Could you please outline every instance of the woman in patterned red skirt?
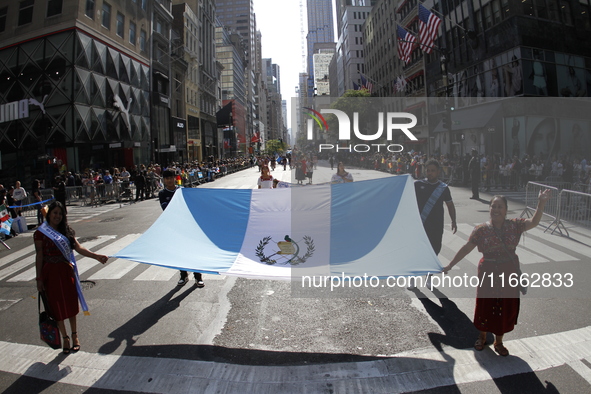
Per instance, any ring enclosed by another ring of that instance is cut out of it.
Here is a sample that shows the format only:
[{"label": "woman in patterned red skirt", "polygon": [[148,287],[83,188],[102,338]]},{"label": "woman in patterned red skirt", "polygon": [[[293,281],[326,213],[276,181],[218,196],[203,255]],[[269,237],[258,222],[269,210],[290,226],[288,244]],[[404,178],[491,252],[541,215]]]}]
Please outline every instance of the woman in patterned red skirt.
[{"label": "woman in patterned red skirt", "polygon": [[477,295],[474,320],[474,325],[481,332],[474,346],[475,350],[482,350],[486,344],[487,331],[495,334],[494,348],[496,352],[502,356],[506,356],[510,353],[503,344],[503,335],[513,330],[518,318],[520,304],[519,293],[521,286],[509,286],[509,277],[518,278],[521,273],[519,266],[519,259],[515,252],[522,233],[536,227],[539,223],[543,214],[544,207],[551,195],[551,190],[547,189],[539,193],[537,209],[530,219],[507,219],[507,199],[503,196],[494,196],[489,205],[490,221],[475,227],[468,241],[457,253],[443,271],[445,273],[466,256],[476,247],[483,255],[478,264],[478,274],[481,285],[477,289]]},{"label": "woman in patterned red skirt", "polygon": [[[57,321],[59,330],[63,338],[63,352],[67,354],[80,349],[80,344],[77,333],[77,325],[76,316],[79,312],[79,299],[86,312],[86,306],[80,288],[72,249],[84,256],[92,258],[104,264],[109,260],[107,256],[94,253],[81,246],[74,236],[74,232],[68,224],[64,206],[56,200],[49,207],[45,221],[34,234],[34,240],[36,252],[36,258],[37,288],[39,292],[45,292],[48,302],[51,315]],[[70,348],[70,340],[64,323],[65,319],[69,320],[71,329],[73,346]]]}]

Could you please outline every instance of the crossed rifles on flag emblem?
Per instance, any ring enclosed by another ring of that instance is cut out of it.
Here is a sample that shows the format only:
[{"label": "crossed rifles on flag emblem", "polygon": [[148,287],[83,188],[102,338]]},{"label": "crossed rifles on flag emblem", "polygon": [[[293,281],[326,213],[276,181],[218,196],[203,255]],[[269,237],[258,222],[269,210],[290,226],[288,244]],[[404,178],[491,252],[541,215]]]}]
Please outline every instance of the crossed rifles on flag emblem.
[{"label": "crossed rifles on flag emblem", "polygon": [[[260,241],[255,253],[261,262],[269,265],[282,264],[298,265],[306,262],[306,260],[312,256],[315,250],[313,239],[309,236],[303,236],[303,241],[306,246],[306,252],[303,256],[299,256],[301,249],[298,243],[286,235],[283,241],[277,242],[278,251],[268,256],[264,254],[265,247],[272,241],[272,237],[270,236],[265,237]],[[277,256],[275,260],[271,258]],[[283,261],[278,261],[280,257]]]}]

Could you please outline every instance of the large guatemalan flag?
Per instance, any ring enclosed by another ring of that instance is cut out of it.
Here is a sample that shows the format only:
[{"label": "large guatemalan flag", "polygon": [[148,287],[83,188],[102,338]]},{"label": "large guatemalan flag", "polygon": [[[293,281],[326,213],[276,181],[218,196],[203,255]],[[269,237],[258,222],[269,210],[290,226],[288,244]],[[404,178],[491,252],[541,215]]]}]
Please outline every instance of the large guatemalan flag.
[{"label": "large guatemalan flag", "polygon": [[412,178],[406,175],[342,184],[330,184],[278,189],[178,189],[166,209],[153,225],[137,240],[117,253],[114,257],[178,269],[244,277],[287,280],[305,275],[390,276],[422,275],[441,271],[442,267],[433,250],[424,231],[417,206]]}]

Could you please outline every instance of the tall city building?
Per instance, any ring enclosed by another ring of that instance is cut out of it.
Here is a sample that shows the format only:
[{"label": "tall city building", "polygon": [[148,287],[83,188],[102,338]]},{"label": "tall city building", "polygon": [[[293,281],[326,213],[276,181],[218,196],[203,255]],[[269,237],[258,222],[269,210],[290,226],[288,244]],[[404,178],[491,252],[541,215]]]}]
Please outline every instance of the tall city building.
[{"label": "tall city building", "polygon": [[[224,143],[224,154],[228,157],[234,156],[240,151],[247,151],[247,131],[248,127],[246,114],[247,108],[247,87],[244,76],[247,74],[246,43],[242,36],[229,28],[221,25],[218,20],[216,28],[216,56],[223,68],[221,79],[221,90],[222,108],[218,113],[218,124],[225,124],[223,139]],[[224,114],[224,120],[220,119],[220,113]],[[206,140],[206,145],[214,142]]]},{"label": "tall city building", "polygon": [[335,56],[336,68],[337,73],[331,76],[331,95],[337,97],[342,96],[346,90],[354,89],[354,84],[361,85],[360,74],[365,74],[363,25],[373,6],[377,0],[336,0],[337,32],[338,37]]},{"label": "tall city building", "polygon": [[152,71],[150,43],[152,39],[153,2],[142,1],[125,3],[106,1],[16,1],[0,0],[0,145],[2,168],[14,169],[9,176],[3,176],[7,183],[18,179],[28,186],[35,177],[49,182],[57,172],[57,162],[64,163],[69,170],[81,171],[89,167],[131,166],[149,163],[152,158],[151,111]]},{"label": "tall city building", "polygon": [[246,139],[250,139],[255,131],[255,120],[260,116],[254,112],[258,109],[255,103],[257,80],[257,74],[261,71],[257,69],[256,50],[257,41],[256,32],[256,20],[254,12],[253,0],[216,0],[216,14],[221,24],[225,27],[240,35],[244,41],[243,49],[245,54],[245,74],[244,78],[246,91],[245,114],[246,118],[245,123],[246,128],[245,133]]},{"label": "tall city building", "polygon": [[[414,112],[419,121],[420,143],[412,148],[434,155],[465,156],[472,148],[483,154],[512,158],[516,156],[549,160],[560,155],[576,158],[591,150],[591,125],[584,112],[566,119],[532,108],[518,116],[507,115],[512,108],[512,97],[591,97],[591,20],[589,1],[513,2],[495,0],[425,1],[422,5],[443,20],[429,54],[415,46],[407,62],[401,61],[397,48],[396,24],[402,27],[414,36],[419,32],[418,0],[411,0],[395,3],[385,0],[378,0],[364,26],[366,69],[371,78],[385,88],[378,90],[377,95],[405,97],[410,107],[395,109]],[[536,129],[551,128],[542,134]],[[397,85],[397,78],[406,83]]]},{"label": "tall city building", "polygon": [[283,139],[284,135],[283,113],[280,90],[280,82],[279,65],[272,63],[272,59],[268,58],[262,60],[263,66],[263,73],[266,77],[266,84],[268,92],[267,119],[266,129],[267,127],[267,139],[272,139],[274,140]]},{"label": "tall city building", "polygon": [[312,97],[314,93],[314,71],[313,56],[315,53],[315,45],[321,43],[334,43],[334,28],[333,17],[332,0],[307,0],[307,19],[308,25],[307,38],[307,62],[308,72],[307,93],[308,97]]},{"label": "tall city building", "polygon": [[[182,38],[179,47],[183,49],[176,59],[181,58],[187,63],[187,68],[180,85],[174,89],[174,93],[184,92],[184,120],[173,119],[173,126],[177,127],[182,124],[186,126],[186,158],[191,161],[195,160],[200,162],[211,156],[218,158],[222,156],[222,138],[218,135],[216,113],[218,109],[217,90],[218,79],[217,74],[215,46],[215,0],[193,0],[189,2],[182,0],[174,0],[173,8],[174,28]],[[175,84],[178,82],[175,76]]]},{"label": "tall city building", "polygon": [[334,43],[332,48],[319,49],[318,52],[313,55],[314,72],[314,95],[326,96],[330,96],[330,84],[329,67],[335,52]]}]

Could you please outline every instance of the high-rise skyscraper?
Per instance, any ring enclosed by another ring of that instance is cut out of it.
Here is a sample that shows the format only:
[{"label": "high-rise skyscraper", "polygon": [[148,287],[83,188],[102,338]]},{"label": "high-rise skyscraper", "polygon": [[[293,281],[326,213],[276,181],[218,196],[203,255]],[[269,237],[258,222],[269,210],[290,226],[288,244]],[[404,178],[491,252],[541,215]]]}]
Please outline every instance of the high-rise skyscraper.
[{"label": "high-rise skyscraper", "polygon": [[314,74],[313,57],[315,44],[322,43],[334,43],[334,28],[333,19],[332,0],[307,0],[307,15],[308,23],[307,46],[308,78],[307,90],[308,96],[313,96],[314,82],[313,78]]},{"label": "high-rise skyscraper", "polygon": [[249,140],[255,131],[255,119],[259,119],[259,114],[255,113],[258,109],[255,105],[255,100],[257,80],[256,75],[261,72],[258,69],[256,44],[257,40],[256,29],[256,21],[254,11],[253,0],[216,0],[216,15],[222,26],[241,36],[246,62],[244,66],[246,70],[244,78],[246,92],[245,99],[245,117],[244,144]]}]

